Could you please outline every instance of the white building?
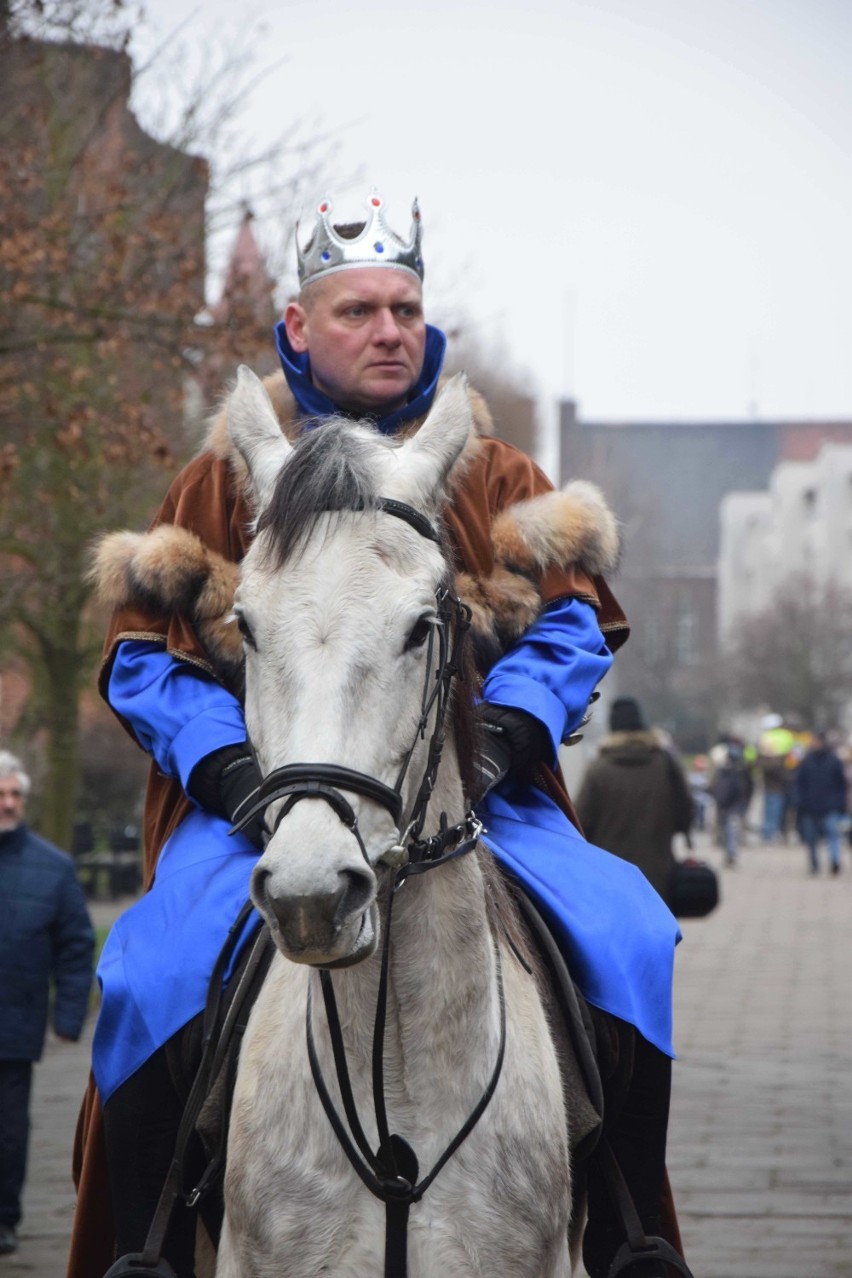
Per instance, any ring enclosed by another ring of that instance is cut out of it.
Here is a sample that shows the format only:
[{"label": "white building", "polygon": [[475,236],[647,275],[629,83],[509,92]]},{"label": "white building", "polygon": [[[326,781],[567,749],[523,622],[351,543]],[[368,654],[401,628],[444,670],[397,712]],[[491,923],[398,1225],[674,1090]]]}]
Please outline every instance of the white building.
[{"label": "white building", "polygon": [[813,462],[788,461],[779,463],[770,474],[768,490],[760,492],[733,492],[723,498],[720,509],[720,549],[718,573],[718,610],[720,643],[724,647],[739,620],[762,610],[785,580],[803,574],[822,586],[832,583],[852,590],[852,444],[825,443]]}]

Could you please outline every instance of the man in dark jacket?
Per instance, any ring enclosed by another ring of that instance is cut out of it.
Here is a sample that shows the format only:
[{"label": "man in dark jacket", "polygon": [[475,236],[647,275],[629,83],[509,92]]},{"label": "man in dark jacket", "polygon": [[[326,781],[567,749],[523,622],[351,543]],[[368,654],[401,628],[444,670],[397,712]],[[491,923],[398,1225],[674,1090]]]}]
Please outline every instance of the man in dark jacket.
[{"label": "man in dark jacket", "polygon": [[0,898],[4,918],[0,934],[0,1255],[12,1252],[17,1248],[16,1229],[21,1217],[21,1195],[25,1176],[29,1129],[29,1105],[33,1063],[42,1055],[47,1026],[49,989],[52,981],[55,992],[52,1021],[57,1038],[74,1042],[82,1031],[92,979],[94,936],[84,898],[69,857],[30,831],[22,819],[30,781],[17,758],[0,750]]},{"label": "man in dark jacket", "polygon": [[740,838],[743,832],[747,813],[753,797],[754,785],[743,741],[737,736],[725,735],[713,749],[710,756],[714,770],[711,786],[711,792],[716,805],[718,834],[724,846],[726,866],[734,867],[738,864]]},{"label": "man in dark jacket", "polygon": [[811,748],[797,770],[794,786],[794,795],[800,833],[808,847],[811,874],[818,873],[818,844],[823,837],[827,841],[832,874],[840,873],[840,821],[846,811],[847,799],[847,781],[841,760],[831,748],[825,734],[815,733]]},{"label": "man in dark jacket", "polygon": [[577,802],[577,812],[587,839],[638,866],[670,907],[672,903],[672,872],[676,863],[671,844],[674,833],[689,833],[695,808],[682,768],[655,732],[648,728],[637,700],[623,695],[615,699],[610,710],[610,735],[602,740],[598,758],[589,766]]}]

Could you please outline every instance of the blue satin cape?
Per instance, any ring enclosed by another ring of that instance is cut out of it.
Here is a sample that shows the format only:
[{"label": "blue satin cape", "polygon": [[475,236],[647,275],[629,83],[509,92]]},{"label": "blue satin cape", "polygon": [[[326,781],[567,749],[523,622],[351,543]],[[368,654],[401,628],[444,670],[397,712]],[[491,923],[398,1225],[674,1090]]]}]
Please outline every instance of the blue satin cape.
[{"label": "blue satin cape", "polygon": [[[539,791],[506,783],[485,801],[486,841],[500,861],[524,882],[555,926],[571,971],[588,1001],[634,1024],[649,1041],[671,1055],[671,987],[674,946],[680,935],[674,918],[635,866],[588,844],[553,803]],[[121,917],[109,935],[97,970],[103,998],[93,1046],[93,1071],[104,1100],[158,1048],[202,1008],[215,959],[245,899],[257,850],[240,836],[229,836],[227,822],[195,809],[164,845],[152,890]],[[110,703],[126,718],[164,771],[186,783],[195,764],[210,751],[246,738],[241,705],[218,684],[151,643],[128,641],[119,646],[110,682]],[[611,663],[593,608],[576,598],[551,604],[512,650],[494,665],[482,695],[501,704],[529,708],[546,726],[555,745],[578,725],[593,689]]]}]

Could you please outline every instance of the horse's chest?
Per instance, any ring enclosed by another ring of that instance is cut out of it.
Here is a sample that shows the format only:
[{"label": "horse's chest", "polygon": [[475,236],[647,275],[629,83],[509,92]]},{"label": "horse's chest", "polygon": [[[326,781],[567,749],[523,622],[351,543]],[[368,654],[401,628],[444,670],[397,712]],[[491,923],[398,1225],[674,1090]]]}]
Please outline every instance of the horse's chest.
[{"label": "horse's chest", "polygon": [[[321,1104],[304,1049],[304,999],[285,987],[292,974],[276,968],[254,1012],[244,1048],[232,1117],[226,1190],[227,1226],[218,1278],[256,1278],[274,1271],[282,1256],[299,1257],[295,1268],[279,1270],[283,1278],[322,1274],[327,1278],[377,1278],[384,1273],[386,1209],[354,1172]],[[568,1272],[565,1254],[569,1198],[561,1092],[554,1060],[547,1069],[541,1060],[529,1071],[529,1045],[516,1030],[509,1035],[505,1062],[495,1095],[478,1123],[410,1212],[408,1232],[409,1278],[494,1278],[543,1278]],[[423,1073],[413,1063],[402,1073],[389,1067],[386,1078],[391,1126],[405,1135],[419,1159],[419,1180],[427,1175],[471,1113],[490,1072],[472,1090],[431,1058]],[[374,1149],[369,1059],[363,1070],[352,1068],[355,1103]],[[343,1109],[330,1052],[321,1055],[322,1072],[339,1115]],[[282,1024],[274,1031],[268,1003],[273,998]],[[433,1050],[443,1030],[436,1024],[429,1035]]]},{"label": "horse's chest", "polygon": [[[258,1258],[257,1275],[269,1273],[277,1257],[299,1257],[293,1275],[321,1274],[326,1278],[365,1278],[384,1274],[386,1225],[385,1205],[372,1196],[350,1171],[330,1163],[325,1170],[315,1166],[298,1175],[292,1165],[256,1188],[257,1215],[242,1218],[248,1227],[244,1236],[232,1226],[232,1238],[223,1253],[241,1257],[233,1276],[254,1278],[255,1271],[244,1268],[248,1252]],[[538,1278],[550,1271],[541,1251],[541,1238],[518,1229],[506,1218],[505,1202],[496,1201],[488,1187],[470,1175],[470,1169],[447,1168],[422,1201],[412,1205],[407,1229],[408,1278],[472,1278],[476,1275],[504,1274]],[[231,1270],[222,1267],[219,1278],[231,1278]]]},{"label": "horse's chest", "polygon": [[[244,1265],[248,1238],[252,1252],[263,1259],[256,1273],[267,1273],[276,1256],[299,1256],[296,1275],[322,1273],[325,1278],[363,1278],[384,1273],[386,1209],[364,1186],[351,1167],[322,1114],[317,1114],[312,1097],[306,1093],[288,1125],[259,1127],[250,1135],[251,1158],[241,1160],[240,1176],[228,1176],[228,1214],[234,1252],[241,1257],[240,1278],[251,1278]],[[487,1119],[445,1166],[420,1202],[411,1205],[408,1229],[409,1278],[470,1278],[498,1274],[536,1278],[551,1272],[552,1253],[564,1244],[565,1216],[542,1189],[541,1168],[516,1155],[512,1142],[497,1138]],[[422,1154],[430,1143],[422,1136],[411,1141]],[[431,1170],[426,1156],[420,1168],[421,1176]],[[222,1278],[232,1278],[229,1270],[221,1269]]]}]

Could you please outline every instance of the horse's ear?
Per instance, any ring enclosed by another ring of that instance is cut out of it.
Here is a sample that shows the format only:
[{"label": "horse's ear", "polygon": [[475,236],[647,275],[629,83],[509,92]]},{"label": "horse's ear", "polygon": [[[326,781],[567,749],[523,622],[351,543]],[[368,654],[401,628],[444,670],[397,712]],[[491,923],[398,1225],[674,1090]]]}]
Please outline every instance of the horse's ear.
[{"label": "horse's ear", "polygon": [[227,421],[229,433],[234,444],[243,458],[248,469],[258,509],[263,509],[271,497],[278,474],[292,451],[292,446],[283,434],[269,396],[260,379],[245,365],[239,365],[236,386],[227,403]]},{"label": "horse's ear", "polygon": [[439,493],[451,469],[467,444],[472,431],[473,417],[464,374],[456,374],[440,391],[429,414],[417,433],[403,445],[401,460],[407,472],[412,475],[424,497],[434,497]]}]

